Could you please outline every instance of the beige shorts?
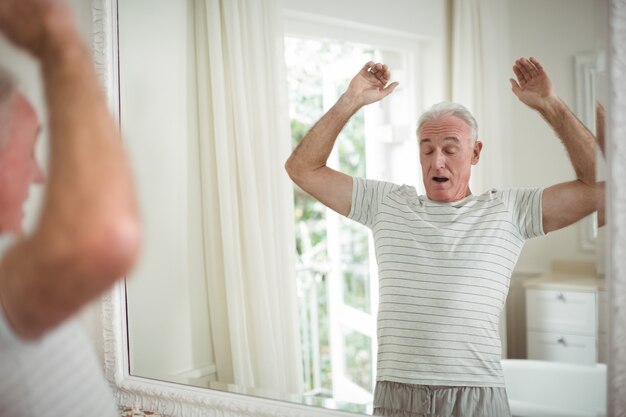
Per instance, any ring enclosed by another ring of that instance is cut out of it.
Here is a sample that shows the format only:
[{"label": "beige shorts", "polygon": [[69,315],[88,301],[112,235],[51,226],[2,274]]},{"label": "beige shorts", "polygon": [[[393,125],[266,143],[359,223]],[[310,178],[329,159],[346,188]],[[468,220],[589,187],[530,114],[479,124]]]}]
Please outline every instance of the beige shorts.
[{"label": "beige shorts", "polygon": [[416,385],[385,381],[378,381],[375,388],[373,414],[390,417],[511,417],[506,388],[490,387],[467,387]]}]

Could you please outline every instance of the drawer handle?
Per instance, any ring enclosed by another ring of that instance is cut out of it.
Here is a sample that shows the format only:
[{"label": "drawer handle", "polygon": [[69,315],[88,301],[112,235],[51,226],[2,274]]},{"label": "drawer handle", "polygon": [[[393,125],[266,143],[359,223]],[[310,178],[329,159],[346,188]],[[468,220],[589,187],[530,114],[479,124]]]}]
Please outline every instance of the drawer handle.
[{"label": "drawer handle", "polygon": [[565,338],[561,336],[557,341],[557,343],[561,344],[565,346],[567,344]]}]

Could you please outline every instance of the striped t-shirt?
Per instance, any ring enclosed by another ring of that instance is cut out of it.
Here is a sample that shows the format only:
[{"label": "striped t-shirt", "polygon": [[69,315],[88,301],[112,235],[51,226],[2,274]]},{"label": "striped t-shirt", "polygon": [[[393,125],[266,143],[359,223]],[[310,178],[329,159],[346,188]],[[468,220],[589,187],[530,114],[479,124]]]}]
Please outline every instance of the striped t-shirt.
[{"label": "striped t-shirt", "polygon": [[543,235],[541,205],[542,189],[494,190],[451,203],[439,203],[418,195],[414,187],[354,177],[351,211],[348,217],[369,227],[374,237],[379,278],[379,305],[377,321],[378,345],[377,380],[426,385],[504,387],[504,380],[500,360],[499,317],[508,293],[510,276],[526,239]]},{"label": "striped t-shirt", "polygon": [[[6,320],[2,307],[0,305],[0,416],[23,417],[115,416],[119,415],[110,389],[103,376],[101,367],[98,363],[92,344],[78,322],[74,320],[68,321],[49,332],[36,341],[23,341],[15,335]],[[6,237],[0,236],[0,259],[12,241]]]}]

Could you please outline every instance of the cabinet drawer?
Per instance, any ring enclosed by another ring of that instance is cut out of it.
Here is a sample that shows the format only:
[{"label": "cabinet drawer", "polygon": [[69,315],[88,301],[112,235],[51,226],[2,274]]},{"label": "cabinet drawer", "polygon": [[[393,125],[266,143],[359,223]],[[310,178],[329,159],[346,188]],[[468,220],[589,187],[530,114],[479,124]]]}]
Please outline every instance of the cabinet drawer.
[{"label": "cabinet drawer", "polygon": [[528,334],[528,358],[531,359],[574,363],[591,364],[596,363],[597,355],[596,338],[591,336],[584,336],[547,332],[542,332],[530,331]]},{"label": "cabinet drawer", "polygon": [[596,306],[596,298],[593,292],[526,289],[527,325],[529,330],[555,331],[595,336],[597,331]]}]

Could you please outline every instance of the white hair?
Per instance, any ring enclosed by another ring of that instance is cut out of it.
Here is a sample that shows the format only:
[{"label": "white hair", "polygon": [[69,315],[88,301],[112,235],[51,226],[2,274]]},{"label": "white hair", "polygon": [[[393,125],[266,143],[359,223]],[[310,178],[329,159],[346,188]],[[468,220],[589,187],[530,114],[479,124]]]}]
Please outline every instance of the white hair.
[{"label": "white hair", "polygon": [[10,103],[11,99],[17,90],[17,84],[15,79],[11,73],[4,68],[0,67],[0,150],[6,142],[9,125],[10,111]]},{"label": "white hair", "polygon": [[460,119],[470,127],[472,131],[471,139],[475,141],[478,137],[478,126],[474,117],[468,109],[462,105],[454,102],[445,101],[436,104],[427,109],[419,118],[417,130],[418,135],[424,123],[447,116],[454,116]]}]

